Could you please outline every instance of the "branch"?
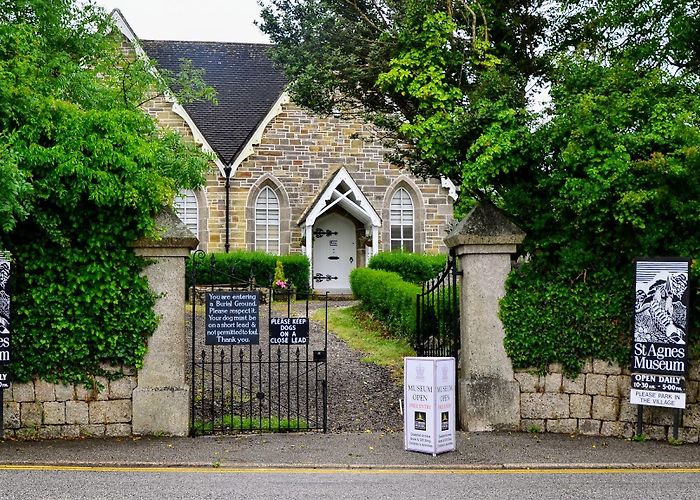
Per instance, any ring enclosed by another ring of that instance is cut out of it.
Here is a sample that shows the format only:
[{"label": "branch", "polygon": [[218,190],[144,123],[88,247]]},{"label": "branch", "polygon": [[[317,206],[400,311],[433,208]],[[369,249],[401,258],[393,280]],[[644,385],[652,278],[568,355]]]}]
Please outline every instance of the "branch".
[{"label": "branch", "polygon": [[356,0],[342,0],[345,4],[353,9],[359,16],[367,24],[376,31],[380,32],[381,30],[366,14],[357,4]]}]

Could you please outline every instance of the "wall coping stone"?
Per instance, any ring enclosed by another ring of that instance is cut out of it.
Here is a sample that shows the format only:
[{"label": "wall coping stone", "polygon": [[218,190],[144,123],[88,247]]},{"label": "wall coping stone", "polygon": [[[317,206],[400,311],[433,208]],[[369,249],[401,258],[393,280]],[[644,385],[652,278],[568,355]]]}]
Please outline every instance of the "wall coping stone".
[{"label": "wall coping stone", "polygon": [[138,249],[147,248],[186,248],[192,250],[196,248],[200,241],[195,236],[180,220],[171,207],[165,207],[155,216],[155,223],[157,234],[154,238],[150,236],[141,238],[132,243],[131,246]]},{"label": "wall coping stone", "polygon": [[465,218],[456,225],[445,239],[445,243],[450,249],[462,245],[516,245],[522,243],[526,234],[509,219],[494,205],[487,201],[480,201],[469,213]]}]

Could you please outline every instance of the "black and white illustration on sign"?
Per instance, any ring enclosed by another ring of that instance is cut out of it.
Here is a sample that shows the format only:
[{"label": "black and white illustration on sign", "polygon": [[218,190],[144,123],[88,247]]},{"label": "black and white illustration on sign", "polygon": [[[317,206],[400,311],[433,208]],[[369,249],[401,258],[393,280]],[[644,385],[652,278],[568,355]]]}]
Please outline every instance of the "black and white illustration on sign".
[{"label": "black and white illustration on sign", "polygon": [[10,274],[10,262],[0,253],[0,335],[10,335],[10,299],[8,291],[8,285]]},{"label": "black and white illustration on sign", "polygon": [[635,404],[675,408],[685,408],[685,384],[684,377],[687,371],[687,338],[689,295],[689,261],[685,259],[661,259],[657,260],[637,260],[635,271],[635,291],[634,334],[631,364],[632,375],[630,401]]},{"label": "black and white illustration on sign", "polygon": [[9,258],[4,253],[0,252],[0,389],[7,389],[10,387],[8,374],[3,366],[11,361],[10,328],[10,297],[9,293],[10,263]]},{"label": "black and white illustration on sign", "polygon": [[205,329],[207,345],[259,345],[259,306],[260,302],[258,292],[244,291],[232,291],[230,292],[212,292],[206,293]]},{"label": "black and white illustration on sign", "polygon": [[415,412],[415,416],[414,420],[415,430],[422,431],[427,431],[427,421],[426,412],[419,412]]},{"label": "black and white illustration on sign", "polygon": [[688,261],[637,261],[636,266],[636,285],[634,335],[634,342],[668,343],[686,345],[688,298]]}]

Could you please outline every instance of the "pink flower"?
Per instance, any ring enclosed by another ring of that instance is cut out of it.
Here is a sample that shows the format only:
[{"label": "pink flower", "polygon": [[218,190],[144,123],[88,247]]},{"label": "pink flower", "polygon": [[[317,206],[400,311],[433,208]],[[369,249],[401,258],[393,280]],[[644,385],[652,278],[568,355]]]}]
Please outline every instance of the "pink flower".
[{"label": "pink flower", "polygon": [[280,288],[285,288],[287,287],[287,283],[286,282],[282,280],[279,280],[275,282],[275,285]]}]

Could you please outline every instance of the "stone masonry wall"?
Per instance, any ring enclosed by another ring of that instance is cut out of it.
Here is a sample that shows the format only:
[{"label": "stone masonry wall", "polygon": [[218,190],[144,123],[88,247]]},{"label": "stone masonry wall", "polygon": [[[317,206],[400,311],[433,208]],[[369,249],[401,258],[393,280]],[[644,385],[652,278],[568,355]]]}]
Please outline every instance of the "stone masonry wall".
[{"label": "stone masonry wall", "polygon": [[[636,430],[637,406],[630,403],[630,370],[605,361],[593,360],[586,363],[580,375],[572,380],[563,375],[560,365],[550,365],[548,374],[543,376],[534,375],[526,371],[515,371],[515,377],[520,384],[521,400],[521,430],[621,437],[628,438],[634,435]],[[685,442],[697,443],[700,430],[700,404],[699,400],[700,376],[700,367],[691,365],[689,375],[686,379],[686,409],[682,411],[679,439]],[[665,440],[672,436],[673,410],[665,408],[645,406],[643,413],[643,433],[652,439]]]},{"label": "stone masonry wall", "polygon": [[65,385],[36,381],[28,383],[13,383],[11,388],[4,391],[4,434],[6,438],[29,439],[64,438],[106,436],[130,436],[132,432],[132,393],[137,384],[137,376],[132,373],[121,379],[112,382],[98,377],[97,382],[104,387],[100,392],[94,392],[81,385]]},{"label": "stone masonry wall", "polygon": [[[231,180],[230,203],[230,243],[232,249],[252,249],[254,237],[251,231],[252,211],[249,206],[251,189],[266,174],[272,178],[271,187],[280,186],[284,189],[289,205],[280,207],[290,211],[283,233],[287,231],[287,239],[283,235],[282,253],[301,252],[300,238],[301,234],[297,222],[327,182],[340,167],[345,167],[383,220],[381,250],[389,250],[388,203],[387,191],[398,187],[395,183],[402,175],[407,181],[404,185],[414,198],[417,225],[416,230],[417,251],[436,253],[444,250],[443,240],[448,222],[452,220],[452,201],[448,196],[448,191],[435,179],[422,181],[386,161],[384,156],[387,151],[376,141],[366,140],[371,134],[370,126],[358,122],[314,115],[293,104],[287,104],[279,115],[271,121],[254,153],[241,164]],[[224,178],[218,174],[208,178],[207,191],[209,210],[209,249],[223,250],[225,225],[225,201]]]}]

